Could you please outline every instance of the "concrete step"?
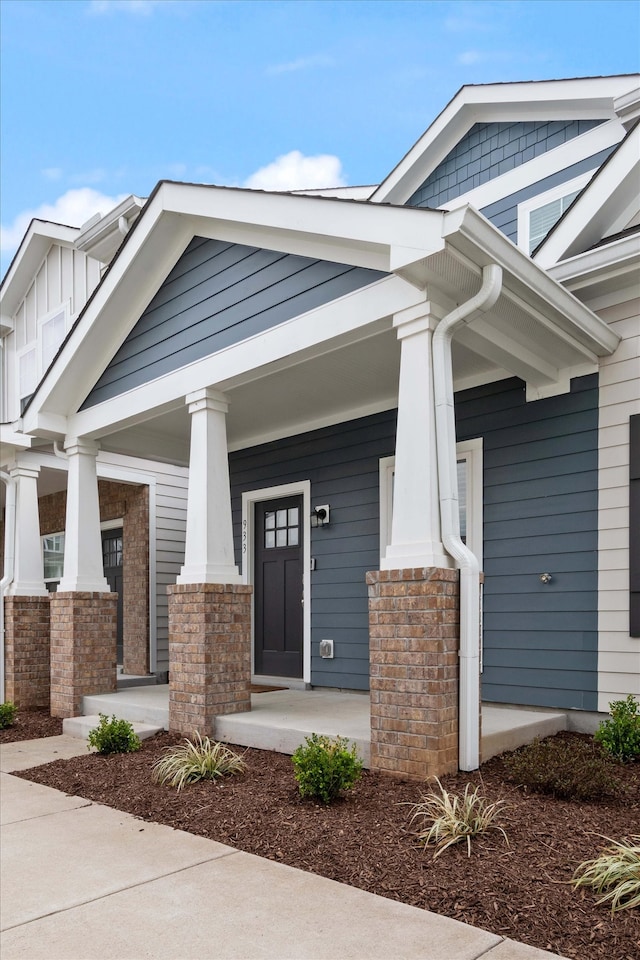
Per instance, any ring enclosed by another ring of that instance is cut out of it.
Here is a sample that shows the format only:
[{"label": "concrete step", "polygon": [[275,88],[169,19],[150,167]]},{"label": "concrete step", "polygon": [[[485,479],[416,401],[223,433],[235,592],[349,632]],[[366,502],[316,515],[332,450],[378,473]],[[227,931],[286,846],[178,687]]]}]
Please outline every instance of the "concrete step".
[{"label": "concrete step", "polygon": [[[97,714],[95,715],[87,715],[63,719],[63,734],[69,736],[81,739],[86,739],[91,731],[99,726],[100,718]],[[149,738],[160,732],[163,728],[149,724],[133,721],[132,726],[134,731],[141,740]]]},{"label": "concrete step", "polygon": [[547,710],[529,710],[516,707],[492,705],[483,702],[482,713],[481,758],[483,763],[492,757],[530,743],[536,738],[543,738],[567,729],[567,717],[564,712]]},{"label": "concrete step", "polygon": [[117,673],[117,690],[126,689],[131,687],[148,686],[156,685],[157,681],[155,675],[129,675],[121,673]]},{"label": "concrete step", "polygon": [[101,713],[135,722],[145,723],[168,730],[168,685],[149,685],[140,687],[123,689],[111,694],[84,696],[82,704],[82,711],[84,715],[95,715]]}]

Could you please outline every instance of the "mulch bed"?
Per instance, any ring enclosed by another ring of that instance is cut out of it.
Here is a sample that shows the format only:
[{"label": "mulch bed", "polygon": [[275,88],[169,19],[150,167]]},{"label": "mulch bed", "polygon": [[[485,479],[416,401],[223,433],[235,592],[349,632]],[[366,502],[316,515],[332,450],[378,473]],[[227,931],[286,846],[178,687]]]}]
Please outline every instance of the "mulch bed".
[{"label": "mulch bed", "polygon": [[2,743],[44,738],[62,734],[62,719],[52,718],[47,708],[39,708],[27,709],[21,708],[18,713],[14,722],[10,728],[0,729],[0,744]]},{"label": "mulch bed", "polygon": [[138,817],[213,839],[240,849],[456,919],[576,960],[637,960],[640,955],[640,910],[625,910],[612,917],[607,907],[596,905],[596,894],[574,890],[568,883],[578,863],[598,855],[606,845],[603,835],[616,839],[640,832],[640,763],[620,767],[621,790],[618,798],[589,803],[562,801],[530,793],[508,782],[501,757],[490,760],[480,771],[441,778],[449,792],[462,793],[467,782],[482,783],[482,793],[492,801],[502,798],[509,802],[499,821],[509,837],[509,846],[496,830],[473,841],[470,859],[463,843],[452,847],[435,860],[417,846],[408,823],[409,805],[419,799],[422,785],[366,772],[350,794],[329,807],[299,797],[289,756],[253,749],[246,750],[247,773],[224,781],[193,784],[181,792],[152,783],[149,768],[166,746],[179,742],[177,736],[164,733],[144,742],[139,753],[104,757],[94,754],[54,762],[16,775],[131,813]]}]

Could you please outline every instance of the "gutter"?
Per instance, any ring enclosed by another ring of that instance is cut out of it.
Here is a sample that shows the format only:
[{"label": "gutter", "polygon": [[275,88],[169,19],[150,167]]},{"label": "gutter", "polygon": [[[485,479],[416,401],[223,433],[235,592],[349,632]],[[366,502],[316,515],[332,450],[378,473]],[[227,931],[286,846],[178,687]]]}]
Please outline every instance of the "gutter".
[{"label": "gutter", "polygon": [[4,599],[6,589],[14,579],[15,546],[15,522],[16,488],[15,480],[6,472],[0,470],[0,478],[6,487],[5,522],[4,574],[0,582],[0,703],[5,703],[5,634],[4,611]]},{"label": "gutter", "polygon": [[454,333],[462,323],[468,324],[491,309],[499,297],[502,287],[502,268],[494,263],[483,267],[483,281],[481,289],[475,296],[446,315],[437,326],[433,336],[432,349],[435,407],[436,442],[442,541],[446,550],[455,560],[460,570],[460,621],[459,742],[459,767],[465,771],[478,769],[480,761],[480,572],[478,560],[461,540],[460,533],[455,444],[456,444],[451,343]]}]

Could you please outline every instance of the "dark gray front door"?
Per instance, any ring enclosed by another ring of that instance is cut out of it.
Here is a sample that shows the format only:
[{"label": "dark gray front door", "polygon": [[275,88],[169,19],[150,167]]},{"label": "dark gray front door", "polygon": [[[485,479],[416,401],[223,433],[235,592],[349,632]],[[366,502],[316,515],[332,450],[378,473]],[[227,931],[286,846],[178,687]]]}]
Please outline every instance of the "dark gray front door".
[{"label": "dark gray front door", "polygon": [[102,542],[104,575],[109,584],[111,591],[118,593],[117,609],[117,664],[123,664],[123,529],[112,530],[106,530],[102,532]]},{"label": "dark gray front door", "polygon": [[303,591],[302,496],[295,496],[257,503],[255,509],[255,674],[296,678],[301,678],[303,673]]}]

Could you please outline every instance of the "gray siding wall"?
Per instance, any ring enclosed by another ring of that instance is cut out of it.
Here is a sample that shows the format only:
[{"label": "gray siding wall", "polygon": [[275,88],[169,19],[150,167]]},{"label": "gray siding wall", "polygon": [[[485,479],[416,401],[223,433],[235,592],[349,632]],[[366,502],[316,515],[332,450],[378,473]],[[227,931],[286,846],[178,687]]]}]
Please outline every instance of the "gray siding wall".
[{"label": "gray siding wall", "polygon": [[[485,572],[483,697],[490,701],[594,710],[597,702],[597,445],[598,399],[597,376],[575,380],[571,394],[526,404],[524,385],[515,379],[464,392],[456,397],[458,440],[484,437],[484,568]],[[396,412],[389,412],[230,454],[230,461],[237,560],[240,564],[242,491],[309,479],[313,503],[330,503],[332,524],[326,529],[312,529],[312,553],[317,565],[311,576],[312,622],[312,684],[367,690],[369,677],[368,611],[365,573],[379,567],[379,458],[394,454]],[[318,642],[325,637],[335,639],[335,660],[321,660],[318,655]],[[552,583],[545,587],[538,578],[543,571],[552,573]]]},{"label": "gray siding wall", "polygon": [[[243,491],[310,479],[312,503],[329,503],[331,508],[331,524],[326,528],[312,528],[311,556],[316,558],[316,569],[311,574],[312,681],[314,685],[366,690],[369,684],[368,607],[365,573],[379,568],[379,458],[394,454],[396,412],[392,411],[230,454],[230,466],[237,561],[240,565],[241,495]],[[325,661],[318,656],[319,640],[333,637],[335,644],[335,659]]]},{"label": "gray siding wall", "polygon": [[[598,404],[597,375],[575,381],[570,394],[526,404],[524,387],[517,379],[470,390],[456,397],[457,430],[459,440],[482,436],[484,441],[484,671],[482,681],[482,697],[490,701],[597,710],[597,513],[598,459],[597,448]],[[553,574],[551,584],[543,585],[538,578],[543,571]]]},{"label": "gray siding wall", "polygon": [[473,189],[558,146],[600,124],[603,120],[572,120],[564,121],[505,123],[476,123],[423,183],[407,202],[408,206],[435,207],[443,205],[449,200]]},{"label": "gray siding wall", "polygon": [[242,245],[194,238],[83,404],[87,408],[211,354],[380,279],[384,274],[371,270]]},{"label": "gray siding wall", "polygon": [[482,208],[481,212],[515,243],[517,243],[517,204],[543,193],[584,173],[599,168],[615,148],[610,147],[590,157],[586,158],[535,183],[507,197],[502,198],[494,203]]}]

